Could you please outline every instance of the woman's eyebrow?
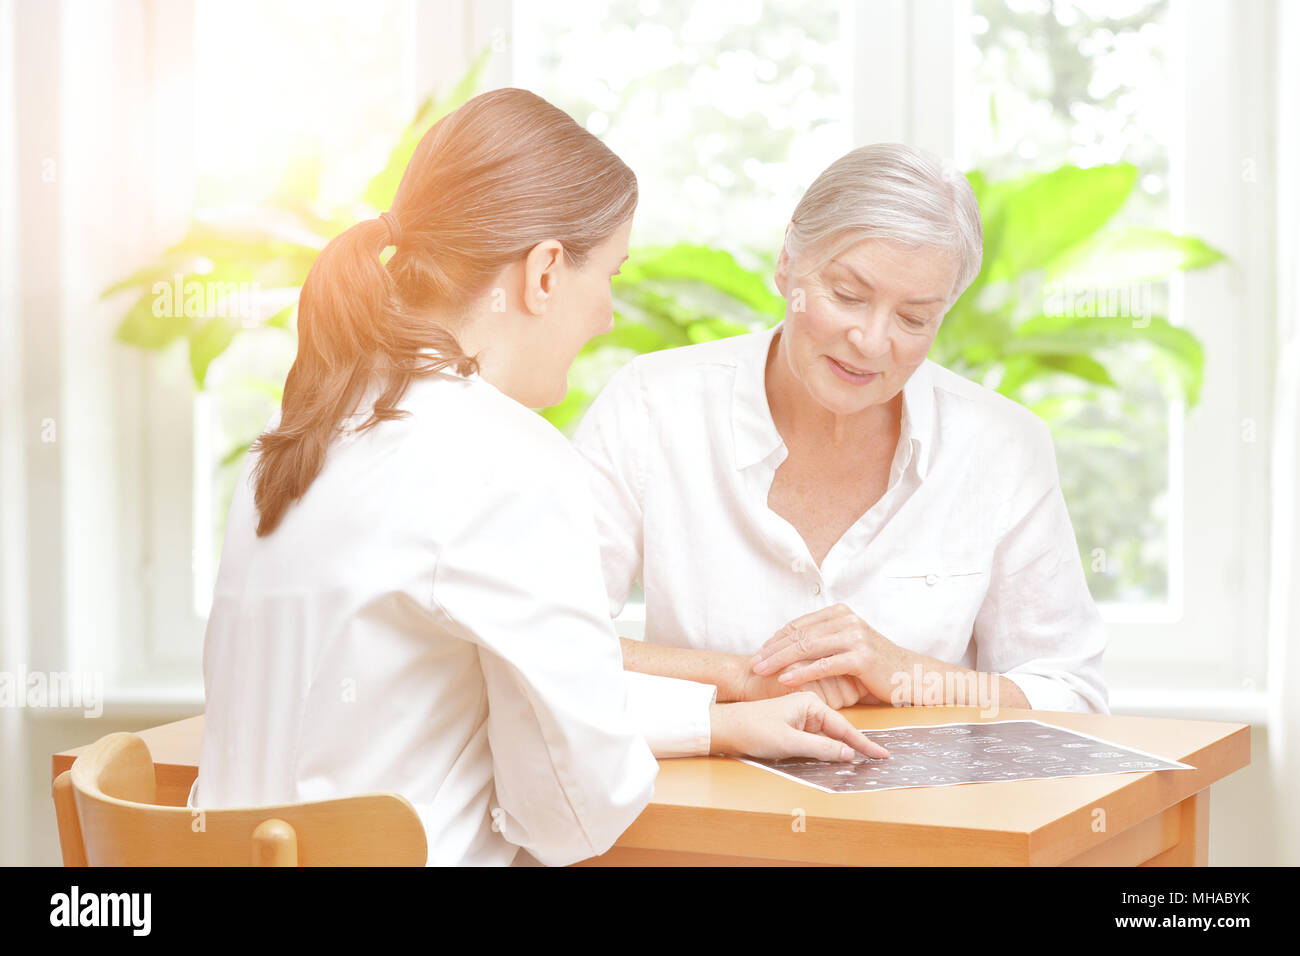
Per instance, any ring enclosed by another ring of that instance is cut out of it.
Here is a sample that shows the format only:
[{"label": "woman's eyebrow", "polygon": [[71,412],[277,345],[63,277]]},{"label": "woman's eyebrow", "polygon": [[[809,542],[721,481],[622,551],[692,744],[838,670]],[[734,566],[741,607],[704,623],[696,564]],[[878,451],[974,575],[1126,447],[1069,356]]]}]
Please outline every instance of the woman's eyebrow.
[{"label": "woman's eyebrow", "polygon": [[[832,259],[831,264],[836,265],[845,270],[853,276],[856,281],[869,290],[874,291],[874,288],[870,282],[855,270],[851,267],[837,259]],[[926,304],[944,301],[942,297],[935,296],[925,298],[904,300],[904,304]]]}]

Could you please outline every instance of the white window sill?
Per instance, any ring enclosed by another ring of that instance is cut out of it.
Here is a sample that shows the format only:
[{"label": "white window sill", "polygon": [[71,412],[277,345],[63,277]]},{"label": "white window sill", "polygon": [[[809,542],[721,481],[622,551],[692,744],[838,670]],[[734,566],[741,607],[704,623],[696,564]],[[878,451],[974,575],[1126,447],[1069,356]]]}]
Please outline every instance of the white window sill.
[{"label": "white window sill", "polygon": [[1110,709],[1113,714],[1122,715],[1232,722],[1263,726],[1268,724],[1268,695],[1266,691],[1253,691],[1215,689],[1163,690],[1113,690],[1110,695]]},{"label": "white window sill", "polygon": [[[1113,690],[1110,696],[1110,710],[1115,715],[1218,721],[1265,726],[1268,722],[1268,694],[1264,691],[1240,691],[1209,689],[1162,690]],[[101,719],[124,720],[156,718],[161,723],[201,713],[205,703],[202,685],[159,685],[137,684],[106,689]],[[32,708],[28,713],[46,719],[92,719],[78,708],[46,709]]]},{"label": "white window sill", "polygon": [[205,697],[202,685],[157,684],[136,684],[105,688],[98,715],[87,707],[26,708],[26,714],[44,720],[109,721],[116,723],[123,721],[149,720],[158,725],[202,713],[205,706]]}]

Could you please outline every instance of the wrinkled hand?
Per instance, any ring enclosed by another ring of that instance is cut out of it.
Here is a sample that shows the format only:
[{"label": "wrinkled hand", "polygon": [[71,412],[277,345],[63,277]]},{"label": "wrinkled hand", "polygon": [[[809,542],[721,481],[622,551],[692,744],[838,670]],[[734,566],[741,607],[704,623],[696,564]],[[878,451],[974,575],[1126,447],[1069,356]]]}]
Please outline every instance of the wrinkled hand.
[{"label": "wrinkled hand", "polygon": [[812,693],[800,692],[762,701],[722,704],[715,704],[710,710],[712,752],[740,754],[769,759],[799,757],[830,761],[852,761],[858,754],[875,758],[889,757],[889,751],[869,740],[842,715],[833,710]]},{"label": "wrinkled hand", "polygon": [[752,674],[762,678],[772,678],[791,689],[802,688],[808,683],[843,677],[854,678],[877,703],[891,699],[892,674],[906,669],[909,652],[890,641],[861,619],[846,605],[836,604],[793,620],[778,631],[750,660]]}]

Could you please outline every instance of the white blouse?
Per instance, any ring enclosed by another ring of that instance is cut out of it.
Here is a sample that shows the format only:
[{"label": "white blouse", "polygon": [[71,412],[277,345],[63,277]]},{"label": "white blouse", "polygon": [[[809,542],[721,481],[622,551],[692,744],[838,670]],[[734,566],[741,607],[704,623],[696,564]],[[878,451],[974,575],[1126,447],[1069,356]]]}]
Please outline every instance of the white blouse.
[{"label": "white blouse", "polygon": [[427,832],[430,864],[508,864],[521,846],[544,864],[562,865],[604,852],[650,801],[657,769],[651,746],[664,755],[708,752],[712,686],[625,673],[603,586],[586,466],[558,431],[479,377],[441,374],[413,381],[401,404],[411,415],[334,441],[320,474],[271,535],[258,538],[247,462],[232,504],[204,650],[206,717],[193,806],[209,808],[317,800],[372,791],[398,791],[414,804]]},{"label": "white blouse", "polygon": [[573,442],[594,467],[597,516],[612,614],[621,611],[634,579],[644,586],[647,641],[750,655],[793,618],[841,602],[896,645],[955,664],[1005,675],[1017,684],[1034,709],[1108,712],[1101,666],[1107,635],[1088,589],[1059,482],[1050,432],[1040,419],[1023,407],[927,360],[905,383],[900,435],[886,493],[838,540],[819,568],[796,529],[767,506],[768,493],[787,450],[773,422],[765,392],[765,365],[775,329],[638,356],[615,375],[583,418]]}]

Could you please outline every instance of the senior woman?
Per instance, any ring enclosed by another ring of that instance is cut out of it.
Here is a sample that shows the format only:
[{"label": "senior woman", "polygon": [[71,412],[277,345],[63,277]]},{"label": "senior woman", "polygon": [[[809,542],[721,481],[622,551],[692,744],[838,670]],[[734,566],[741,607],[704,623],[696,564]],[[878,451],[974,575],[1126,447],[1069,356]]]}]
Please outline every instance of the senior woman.
[{"label": "senior woman", "polygon": [[774,276],[788,307],[782,323],[766,331],[640,356],[618,372],[586,413],[574,444],[592,465],[610,611],[619,613],[634,581],[641,580],[646,601],[645,642],[623,640],[625,668],[716,684],[720,699],[752,699],[812,688],[836,708],[854,703],[951,704],[1107,712],[1107,693],[1100,669],[1106,634],[1086,585],[1046,426],[1031,411],[926,359],[946,311],[980,272],[983,233],[975,196],[963,175],[924,151],[894,143],[855,148],[820,174],[794,210]]}]

